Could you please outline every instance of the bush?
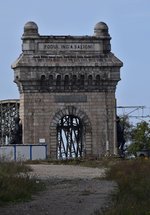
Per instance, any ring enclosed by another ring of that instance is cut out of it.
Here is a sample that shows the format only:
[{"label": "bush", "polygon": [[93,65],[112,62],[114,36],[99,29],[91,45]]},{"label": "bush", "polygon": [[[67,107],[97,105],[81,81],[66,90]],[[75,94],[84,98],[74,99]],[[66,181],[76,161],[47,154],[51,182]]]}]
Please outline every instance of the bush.
[{"label": "bush", "polygon": [[21,163],[13,162],[0,162],[0,205],[3,205],[4,203],[11,202],[15,202],[27,200],[31,199],[33,193],[37,192],[43,189],[44,188],[44,184],[42,182],[38,181],[34,178],[30,178],[29,173],[31,170],[29,167]]},{"label": "bush", "polygon": [[103,212],[103,215],[150,215],[150,165],[150,161],[148,160],[134,160],[130,161],[123,161],[118,163],[111,167],[107,174],[107,178],[113,180],[115,180],[118,184],[118,190],[116,194],[114,194],[113,199],[113,204],[111,209],[107,211]]}]

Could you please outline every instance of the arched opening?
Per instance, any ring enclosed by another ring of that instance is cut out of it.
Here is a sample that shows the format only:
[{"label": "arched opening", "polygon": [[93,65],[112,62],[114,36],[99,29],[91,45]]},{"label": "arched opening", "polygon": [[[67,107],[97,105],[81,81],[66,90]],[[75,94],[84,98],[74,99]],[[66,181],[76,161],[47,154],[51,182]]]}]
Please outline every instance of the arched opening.
[{"label": "arched opening", "polygon": [[53,75],[49,75],[49,85],[52,86],[53,86]]},{"label": "arched opening", "polygon": [[59,89],[61,85],[61,76],[59,75],[57,75],[56,82],[56,88]]},{"label": "arched opening", "polygon": [[96,75],[96,86],[99,86],[100,84],[100,75]]},{"label": "arched opening", "polygon": [[46,76],[45,75],[41,75],[41,81],[40,79],[41,83],[41,92],[45,92],[47,90],[48,84],[47,79],[46,81]]},{"label": "arched opening", "polygon": [[44,86],[46,78],[45,75],[41,75],[41,86]]},{"label": "arched opening", "polygon": [[65,75],[64,82],[64,88],[67,89],[69,88],[69,76],[67,75]]},{"label": "arched opening", "polygon": [[85,158],[87,156],[92,154],[92,128],[90,120],[87,114],[78,108],[74,106],[70,105],[71,106],[66,106],[65,108],[61,109],[53,115],[50,127],[51,132],[50,133],[50,151],[51,157],[59,159],[79,158],[81,157]]},{"label": "arched opening", "polygon": [[91,86],[92,84],[92,80],[93,82],[92,77],[92,75],[89,75],[88,78],[88,85]]},{"label": "arched opening", "polygon": [[83,125],[80,119],[77,117],[73,115],[64,115],[59,121],[57,125],[57,157],[58,159],[62,159],[81,158],[83,155]]},{"label": "arched opening", "polygon": [[71,87],[74,89],[76,89],[77,81],[77,76],[75,75],[72,76]]},{"label": "arched opening", "polygon": [[84,75],[81,75],[80,78],[80,86],[82,90],[84,87]]}]

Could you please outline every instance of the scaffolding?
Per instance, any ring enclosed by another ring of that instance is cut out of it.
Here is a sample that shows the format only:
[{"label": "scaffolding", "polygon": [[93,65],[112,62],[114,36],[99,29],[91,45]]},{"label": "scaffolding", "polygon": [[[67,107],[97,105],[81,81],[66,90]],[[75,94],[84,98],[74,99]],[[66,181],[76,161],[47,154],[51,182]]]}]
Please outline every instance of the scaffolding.
[{"label": "scaffolding", "polygon": [[19,99],[14,99],[12,100],[8,99],[10,100],[1,100],[0,103],[0,145],[4,145],[9,144],[11,137],[12,132],[15,126],[15,118],[19,116]]}]

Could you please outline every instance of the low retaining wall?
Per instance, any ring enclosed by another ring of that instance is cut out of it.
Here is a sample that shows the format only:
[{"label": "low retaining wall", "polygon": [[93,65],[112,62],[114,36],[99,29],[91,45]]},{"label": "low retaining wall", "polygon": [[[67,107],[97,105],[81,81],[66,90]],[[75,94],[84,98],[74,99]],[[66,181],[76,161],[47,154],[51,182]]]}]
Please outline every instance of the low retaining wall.
[{"label": "low retaining wall", "polygon": [[29,145],[6,145],[0,146],[0,160],[18,161],[33,160],[43,160],[47,158],[47,146],[46,144],[36,145],[37,144],[31,145],[31,144]]}]

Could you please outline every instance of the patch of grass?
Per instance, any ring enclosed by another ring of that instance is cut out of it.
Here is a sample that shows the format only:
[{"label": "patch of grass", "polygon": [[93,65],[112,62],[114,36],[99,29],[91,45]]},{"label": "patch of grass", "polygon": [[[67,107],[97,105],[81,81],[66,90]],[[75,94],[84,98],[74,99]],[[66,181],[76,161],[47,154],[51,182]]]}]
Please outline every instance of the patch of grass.
[{"label": "patch of grass", "polygon": [[85,167],[99,168],[104,167],[109,167],[118,161],[118,159],[116,158],[104,157],[100,159],[87,159],[77,158],[73,159],[59,160],[53,160],[49,159],[44,162],[48,164],[61,165],[77,165]]},{"label": "patch of grass", "polygon": [[24,164],[30,165],[31,164],[47,164],[47,160],[43,160],[37,159],[39,160],[30,160],[24,161]]},{"label": "patch of grass", "polygon": [[73,159],[59,160],[54,160],[48,159],[47,162],[48,164],[61,165],[79,165],[81,163],[81,159]]},{"label": "patch of grass", "polygon": [[62,165],[76,165],[85,167],[98,168],[105,167],[105,168],[109,167],[108,168],[113,165],[117,162],[120,161],[120,158],[114,157],[103,157],[99,159],[91,158],[76,158],[60,160],[54,160],[49,158],[45,160],[29,160],[24,163],[29,164],[45,164]]},{"label": "patch of grass", "polygon": [[13,162],[0,162],[0,206],[4,205],[5,203],[22,201],[31,199],[32,198],[32,194],[42,190],[44,189],[44,184],[38,180],[37,180],[34,178],[30,178],[28,172],[31,171],[30,167],[27,166],[21,163]]},{"label": "patch of grass", "polygon": [[[111,208],[103,213],[103,215],[150,215],[150,160],[144,160],[138,159],[140,160],[121,161],[111,167],[107,173],[107,178],[111,180],[115,180],[117,182],[118,186],[118,190],[116,194],[114,194],[113,199],[113,204]],[[99,215],[101,214],[100,212]]]},{"label": "patch of grass", "polygon": [[21,172],[27,173],[28,172],[33,170],[29,167],[30,166],[24,165],[24,164],[20,162],[21,163],[17,162],[2,162],[4,161],[0,162],[0,176],[5,175],[14,175]]}]

